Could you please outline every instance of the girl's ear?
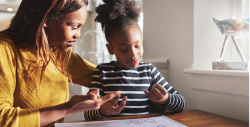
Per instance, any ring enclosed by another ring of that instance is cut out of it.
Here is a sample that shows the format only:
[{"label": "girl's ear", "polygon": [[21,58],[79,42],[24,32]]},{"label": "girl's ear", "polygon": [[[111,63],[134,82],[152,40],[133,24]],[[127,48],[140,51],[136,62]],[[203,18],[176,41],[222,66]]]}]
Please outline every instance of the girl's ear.
[{"label": "girl's ear", "polygon": [[106,44],[106,46],[111,56],[112,55],[114,54],[112,46],[108,44]]}]

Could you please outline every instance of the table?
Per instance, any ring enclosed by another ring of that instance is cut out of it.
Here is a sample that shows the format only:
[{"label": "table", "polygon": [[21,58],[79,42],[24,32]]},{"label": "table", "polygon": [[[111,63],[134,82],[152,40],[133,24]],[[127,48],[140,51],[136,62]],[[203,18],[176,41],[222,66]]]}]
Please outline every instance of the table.
[{"label": "table", "polygon": [[[192,127],[249,127],[249,123],[247,122],[242,121],[226,117],[210,113],[204,111],[196,110],[185,110],[179,113],[165,112],[167,113],[156,113],[141,115],[131,116],[127,116],[115,117],[107,118],[97,121],[114,120],[129,119],[138,118],[142,118],[159,116],[164,115],[170,118],[187,126]],[[77,122],[87,122],[87,120],[82,120],[84,121],[74,121]]]}]

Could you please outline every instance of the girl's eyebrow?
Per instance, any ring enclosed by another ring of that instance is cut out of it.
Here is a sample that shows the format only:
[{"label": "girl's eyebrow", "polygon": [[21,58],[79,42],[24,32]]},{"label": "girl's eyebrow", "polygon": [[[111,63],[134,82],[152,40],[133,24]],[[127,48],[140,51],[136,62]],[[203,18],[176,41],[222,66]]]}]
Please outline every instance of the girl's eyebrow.
[{"label": "girl's eyebrow", "polygon": [[83,25],[79,22],[68,22],[67,25],[78,24],[79,25]]},{"label": "girl's eyebrow", "polygon": [[[135,44],[139,42],[143,40],[141,39],[139,39],[132,44]],[[123,45],[130,45],[126,43],[120,43],[122,44],[118,44],[118,46]]]},{"label": "girl's eyebrow", "polygon": [[118,46],[127,45],[129,44],[123,43],[122,44],[118,44]]},{"label": "girl's eyebrow", "polygon": [[142,41],[142,39],[139,39],[132,44],[134,44],[138,43]]}]

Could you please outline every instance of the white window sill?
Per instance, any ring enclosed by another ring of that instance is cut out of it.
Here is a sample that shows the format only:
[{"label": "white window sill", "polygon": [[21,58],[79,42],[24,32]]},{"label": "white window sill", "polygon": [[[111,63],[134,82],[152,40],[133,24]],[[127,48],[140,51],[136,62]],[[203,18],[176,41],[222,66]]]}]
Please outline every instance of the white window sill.
[{"label": "white window sill", "polygon": [[183,73],[193,74],[197,74],[212,75],[218,75],[229,76],[244,77],[249,77],[249,71],[232,70],[220,70],[204,69],[196,69],[189,68],[182,70],[185,72]]},{"label": "white window sill", "polygon": [[[237,95],[242,96],[249,97],[249,71],[230,70],[226,70],[198,69],[183,69],[184,73],[191,74],[188,76],[189,80],[189,87],[196,90],[202,90],[216,92],[220,93],[224,93],[232,95]],[[237,85],[237,89],[235,89],[236,87],[236,83]]]}]

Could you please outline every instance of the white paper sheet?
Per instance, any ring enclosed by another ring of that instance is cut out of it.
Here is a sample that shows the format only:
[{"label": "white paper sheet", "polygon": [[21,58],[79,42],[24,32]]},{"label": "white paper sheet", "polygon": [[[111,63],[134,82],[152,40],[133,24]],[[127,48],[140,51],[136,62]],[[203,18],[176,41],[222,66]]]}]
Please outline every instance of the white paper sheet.
[{"label": "white paper sheet", "polygon": [[157,117],[142,118],[136,119],[130,119],[118,120],[102,121],[84,122],[64,123],[55,123],[55,127],[188,127],[171,119],[165,116],[159,116]]}]

